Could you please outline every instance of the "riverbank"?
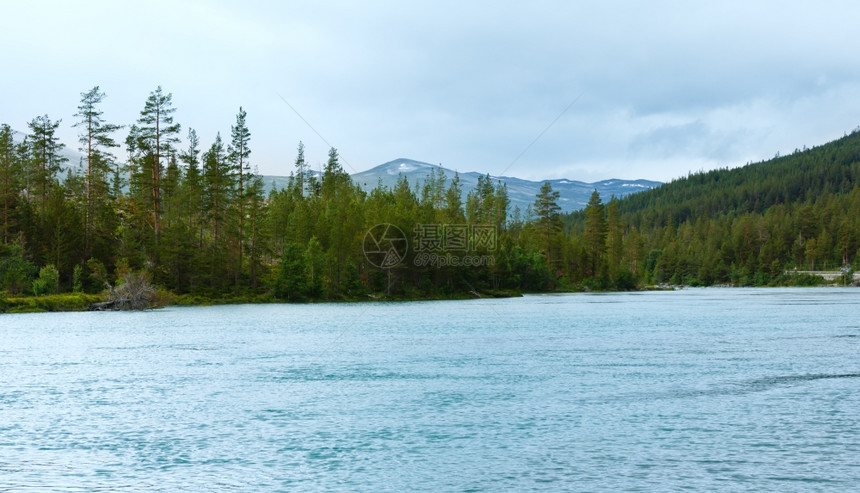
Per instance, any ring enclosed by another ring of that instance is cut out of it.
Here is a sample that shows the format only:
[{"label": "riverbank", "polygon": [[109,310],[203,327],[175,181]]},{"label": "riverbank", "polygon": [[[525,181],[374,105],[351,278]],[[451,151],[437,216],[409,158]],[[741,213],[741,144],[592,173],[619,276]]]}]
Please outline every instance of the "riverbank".
[{"label": "riverbank", "polygon": [[[208,306],[238,304],[308,303],[342,303],[376,301],[383,302],[460,300],[480,298],[507,298],[523,296],[519,291],[490,290],[483,292],[461,292],[442,295],[426,296],[388,295],[381,293],[358,296],[343,296],[335,299],[325,298],[312,298],[290,301],[276,298],[268,294],[257,295],[247,294],[241,295],[210,297],[198,295],[177,295],[159,291],[154,304],[151,308],[159,308],[167,306]],[[107,302],[107,297],[101,294],[66,293],[52,295],[0,297],[0,314],[62,312],[75,312],[92,310],[94,306],[102,305]]]},{"label": "riverbank", "polygon": [[[383,293],[367,294],[360,296],[343,296],[336,298],[311,298],[299,300],[285,300],[276,298],[268,294],[246,294],[212,297],[189,294],[177,295],[159,290],[156,302],[151,308],[161,308],[167,306],[205,306],[251,304],[304,303],[316,304],[368,302],[366,301],[394,302],[433,301],[520,297],[524,294],[518,291],[498,290],[489,290],[480,292],[472,291],[423,296],[397,295],[387,295]],[[104,294],[66,293],[53,295],[0,297],[0,314],[87,311],[108,300]],[[783,287],[843,287],[839,284],[825,281],[818,277],[804,276],[803,281],[795,284],[788,284],[757,286],[746,286],[727,284],[721,284],[706,286],[662,284],[644,286],[635,291],[669,291],[695,287],[729,288],[752,287],[778,288]],[[597,292],[586,290],[564,290],[529,293],[530,294]],[[620,291],[598,291],[607,293]]]},{"label": "riverbank", "polygon": [[168,303],[169,305],[184,306],[206,306],[236,304],[306,303],[348,303],[374,301],[386,302],[409,301],[425,301],[462,300],[480,298],[501,298],[522,297],[522,292],[510,290],[487,290],[480,292],[461,292],[442,294],[416,296],[412,295],[390,295],[383,293],[374,293],[357,296],[346,295],[335,298],[307,298],[296,300],[287,300],[276,298],[268,294],[256,295],[250,294],[229,296],[209,297],[189,294],[172,296]]},{"label": "riverbank", "polygon": [[69,293],[61,294],[35,296],[22,296],[4,297],[0,298],[0,313],[27,313],[87,311],[92,304],[105,301],[105,297],[99,294]]}]

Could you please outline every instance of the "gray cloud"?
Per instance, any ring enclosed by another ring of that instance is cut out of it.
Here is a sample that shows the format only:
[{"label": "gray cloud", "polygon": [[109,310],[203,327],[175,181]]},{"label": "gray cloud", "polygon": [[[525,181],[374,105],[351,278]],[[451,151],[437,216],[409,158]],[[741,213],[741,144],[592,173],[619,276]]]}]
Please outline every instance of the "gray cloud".
[{"label": "gray cloud", "polygon": [[[851,63],[860,45],[853,25],[860,8],[849,2],[722,2],[715,4],[664,2],[607,2],[585,5],[574,2],[413,2],[401,4],[335,1],[296,5],[249,2],[116,4],[96,1],[54,5],[47,14],[38,5],[22,2],[6,6],[7,26],[0,36],[9,53],[0,90],[7,95],[2,118],[20,130],[32,116],[46,112],[71,124],[79,93],[98,83],[107,93],[105,116],[125,124],[135,120],[149,91],[159,84],[173,93],[182,125],[197,128],[205,142],[228,132],[238,106],[245,106],[252,132],[252,159],[265,174],[289,173],[298,140],[304,140],[312,163],[326,159],[326,145],[278,97],[282,94],[359,171],[400,156],[441,163],[462,170],[501,173],[574,98],[581,97],[506,174],[529,178],[562,177],[578,179],[637,178],[669,179],[692,170],[740,164],[837,137],[860,124],[860,66]],[[154,9],[162,14],[160,23],[143,22]],[[39,19],[39,32],[53,35],[32,37],[33,19]],[[66,143],[74,145],[74,129],[64,128]],[[100,50],[86,49],[104,38]],[[77,28],[93,22],[101,29]]]}]

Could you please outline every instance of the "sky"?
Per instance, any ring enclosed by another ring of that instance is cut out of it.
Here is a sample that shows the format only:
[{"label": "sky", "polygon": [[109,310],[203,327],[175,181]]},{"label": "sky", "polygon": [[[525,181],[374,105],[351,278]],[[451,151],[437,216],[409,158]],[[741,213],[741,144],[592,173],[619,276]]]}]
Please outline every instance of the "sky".
[{"label": "sky", "polygon": [[[76,148],[78,129],[72,127],[81,93],[97,86],[108,95],[101,106],[106,122],[129,125],[136,121],[149,94],[158,86],[171,93],[184,140],[188,128],[195,128],[205,149],[219,132],[227,140],[240,106],[247,112],[252,164],[265,175],[287,175],[292,171],[299,140],[306,145],[306,158],[315,168],[324,165],[330,145],[337,148],[346,172],[360,172],[396,158],[409,158],[455,169],[538,180],[562,178],[591,181],[613,178],[668,180],[702,170],[738,166],[836,139],[860,126],[860,40],[856,27],[860,6],[857,2],[727,1],[423,1],[398,2],[352,1],[149,1],[145,2],[0,0],[0,74],[0,122],[26,133],[28,121],[41,114],[62,122],[58,134],[67,147]],[[114,136],[124,142],[127,128]]]}]

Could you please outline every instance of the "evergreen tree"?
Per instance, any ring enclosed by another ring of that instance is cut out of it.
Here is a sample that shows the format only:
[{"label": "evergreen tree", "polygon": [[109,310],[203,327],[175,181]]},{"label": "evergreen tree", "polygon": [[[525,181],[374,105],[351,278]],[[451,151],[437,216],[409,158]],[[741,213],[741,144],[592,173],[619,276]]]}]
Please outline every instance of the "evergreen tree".
[{"label": "evergreen tree", "polygon": [[332,147],[329,151],[328,158],[323,174],[321,186],[321,193],[324,202],[330,199],[338,190],[342,190],[345,185],[351,184],[351,180],[348,174],[344,171],[339,162],[339,157],[337,149]]},{"label": "evergreen tree", "polygon": [[548,265],[552,265],[554,259],[552,254],[554,238],[561,230],[560,207],[557,203],[561,194],[557,191],[553,191],[550,181],[545,181],[541,187],[534,204],[534,210],[537,217],[536,221],[536,225],[542,237],[542,249]]},{"label": "evergreen tree", "polygon": [[585,209],[585,233],[584,237],[589,268],[589,275],[593,278],[599,274],[606,248],[606,243],[607,227],[604,206],[597,190],[594,190]]},{"label": "evergreen tree", "polygon": [[57,177],[63,165],[68,159],[59,153],[65,147],[54,134],[62,120],[52,122],[47,115],[37,117],[28,123],[31,133],[28,137],[27,141],[32,159],[29,183],[33,188],[40,205],[40,212],[44,213],[45,205],[50,191],[57,183]]},{"label": "evergreen tree", "polygon": [[289,242],[286,246],[284,255],[280,263],[274,289],[274,294],[277,298],[284,299],[288,301],[300,301],[304,299],[307,294],[307,273],[305,263],[304,249],[297,242]]},{"label": "evergreen tree", "polygon": [[110,153],[110,149],[119,146],[110,135],[120,129],[120,125],[106,123],[102,117],[103,113],[98,107],[106,95],[96,86],[89,91],[81,93],[81,102],[75,115],[80,120],[73,126],[82,128],[79,135],[80,149],[86,159],[84,220],[85,230],[85,257],[89,258],[93,248],[94,237],[98,236],[100,240],[105,241],[115,227],[114,215],[110,203],[110,179],[114,156]]},{"label": "evergreen tree", "polygon": [[618,201],[613,198],[610,201],[606,209],[606,223],[607,227],[606,246],[607,262],[609,266],[610,276],[613,280],[616,280],[624,267],[624,261],[623,257],[624,249],[624,226],[618,210]]},{"label": "evergreen tree", "polygon": [[13,229],[15,225],[14,216],[16,205],[22,188],[21,179],[23,170],[16,151],[11,129],[9,125],[3,123],[0,127],[0,200],[2,200],[2,244],[10,244]]},{"label": "evergreen tree", "polygon": [[174,108],[172,102],[172,93],[164,94],[159,85],[150,95],[147,100],[136,125],[132,126],[127,141],[130,153],[135,164],[135,176],[137,188],[148,196],[145,202],[151,219],[156,249],[158,244],[161,230],[162,198],[162,180],[164,169],[164,160],[168,159],[172,152],[173,146],[178,140],[176,136],[180,130],[180,125],[173,121]]},{"label": "evergreen tree", "polygon": [[70,285],[74,266],[82,264],[86,261],[83,254],[83,219],[72,201],[68,200],[62,187],[53,187],[44,206],[45,212],[39,216],[39,220],[42,241],[38,244],[40,265],[53,264],[60,273],[64,284]]},{"label": "evergreen tree", "polygon": [[184,214],[189,229],[196,232],[198,248],[202,248],[203,238],[203,224],[200,218],[202,211],[203,181],[200,166],[200,156],[199,139],[196,132],[193,128],[189,128],[188,135],[188,148],[179,154],[179,159],[185,165],[183,181]]},{"label": "evergreen tree", "polygon": [[24,258],[23,249],[20,244],[16,243],[8,244],[0,244],[0,289],[11,295],[16,295],[22,293],[27,287],[31,285],[32,279],[37,271],[36,267],[30,262]]},{"label": "evergreen tree", "polygon": [[324,295],[323,288],[324,285],[323,278],[325,255],[319,242],[315,236],[311,236],[304,257],[307,280],[308,295],[314,297],[319,297]]},{"label": "evergreen tree", "polygon": [[179,222],[183,222],[182,217],[185,213],[183,205],[184,198],[181,189],[182,172],[175,154],[171,152],[165,173],[162,179],[163,227],[170,227]]},{"label": "evergreen tree", "polygon": [[227,258],[230,236],[227,230],[230,209],[232,205],[231,199],[234,195],[234,178],[233,169],[228,159],[219,133],[211,146],[203,155],[203,209],[211,234],[210,255],[206,258],[210,263],[210,280],[214,288],[221,285],[232,269],[233,259]]},{"label": "evergreen tree", "polygon": [[209,220],[214,243],[219,243],[222,223],[226,220],[233,188],[233,175],[231,167],[227,160],[220,132],[211,146],[203,156],[204,206],[204,210]]},{"label": "evergreen tree", "polygon": [[445,194],[445,198],[443,218],[444,222],[450,224],[461,224],[465,223],[465,218],[463,208],[461,181],[458,173],[455,174]]},{"label": "evergreen tree", "polygon": [[306,180],[308,172],[308,166],[305,160],[304,153],[304,144],[300,141],[298,145],[297,156],[295,163],[296,172],[297,194],[298,197],[304,197],[305,193]]},{"label": "evergreen tree", "polygon": [[251,287],[256,290],[261,270],[263,266],[263,259],[267,234],[265,230],[266,218],[266,207],[263,180],[259,175],[253,174],[248,186],[248,220],[249,224],[247,256],[249,261],[249,271]]},{"label": "evergreen tree", "polygon": [[358,239],[365,223],[360,212],[364,194],[353,184],[351,179],[339,164],[339,158],[336,148],[330,148],[329,157],[323,176],[321,199],[321,213],[314,231],[326,231],[326,235],[321,235],[320,240],[326,251],[328,262],[327,277],[329,284],[327,291],[333,295],[339,295],[346,286],[348,272],[358,260]]},{"label": "evergreen tree", "polygon": [[489,175],[484,176],[479,176],[477,184],[474,190],[470,191],[467,195],[466,208],[466,214],[470,223],[475,224],[491,224],[495,223],[494,217],[497,210],[495,203],[495,188]]},{"label": "evergreen tree", "polygon": [[236,177],[236,195],[237,219],[239,242],[239,254],[240,266],[244,251],[244,226],[246,205],[248,198],[246,191],[246,182],[251,181],[249,156],[251,152],[249,145],[251,135],[246,124],[246,112],[240,107],[236,119],[236,124],[231,127],[231,143],[228,149],[228,155]]}]

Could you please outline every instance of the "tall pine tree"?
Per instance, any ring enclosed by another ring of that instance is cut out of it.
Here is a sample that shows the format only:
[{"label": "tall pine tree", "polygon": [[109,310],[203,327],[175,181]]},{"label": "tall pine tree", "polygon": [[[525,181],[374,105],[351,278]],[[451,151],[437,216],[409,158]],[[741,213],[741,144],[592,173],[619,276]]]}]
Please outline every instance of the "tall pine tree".
[{"label": "tall pine tree", "polygon": [[0,199],[2,203],[2,244],[10,243],[12,230],[14,223],[14,211],[21,189],[22,168],[16,150],[11,128],[6,124],[1,124],[0,129]]},{"label": "tall pine tree", "polygon": [[57,183],[57,177],[63,165],[68,159],[60,154],[61,150],[65,148],[64,144],[60,143],[55,133],[61,122],[61,119],[53,123],[47,115],[37,117],[28,123],[31,133],[27,139],[30,149],[31,163],[29,185],[33,188],[40,206],[39,209],[40,213],[44,212],[49,193]]},{"label": "tall pine tree", "polygon": [[236,177],[236,201],[240,268],[244,253],[245,237],[244,226],[246,210],[248,200],[247,185],[251,180],[249,156],[251,152],[249,145],[251,135],[246,124],[246,113],[241,106],[236,118],[236,124],[231,127],[231,143],[228,149],[228,155]]},{"label": "tall pine tree", "polygon": [[595,188],[585,209],[585,243],[588,261],[590,276],[595,277],[599,275],[606,249],[607,226],[604,207],[599,194]]},{"label": "tall pine tree", "polygon": [[84,240],[84,257],[89,258],[92,252],[93,238],[97,236],[103,238],[114,229],[113,221],[105,225],[98,219],[107,220],[114,218],[109,202],[110,188],[109,183],[114,156],[110,153],[110,149],[119,146],[110,135],[121,128],[121,126],[104,122],[102,112],[98,107],[106,95],[96,86],[89,91],[81,93],[81,99],[76,116],[80,120],[73,126],[81,128],[79,136],[80,150],[84,155],[86,160],[84,222],[85,233]]},{"label": "tall pine tree", "polygon": [[536,224],[542,238],[543,250],[548,265],[552,265],[554,258],[552,253],[555,236],[561,231],[561,222],[559,214],[561,207],[557,204],[561,193],[553,190],[550,181],[545,181],[541,187],[534,204],[534,210],[537,217]]},{"label": "tall pine tree", "polygon": [[177,136],[181,126],[173,121],[174,108],[172,102],[172,93],[164,94],[160,85],[150,95],[147,100],[136,125],[132,126],[127,141],[135,166],[133,176],[139,192],[147,194],[146,202],[151,220],[154,235],[155,251],[157,251],[161,230],[162,200],[162,179],[165,167],[165,162],[171,154],[174,145],[178,140]]},{"label": "tall pine tree", "polygon": [[304,144],[300,141],[298,145],[297,157],[295,162],[298,197],[304,198],[306,182],[308,171],[308,166],[305,160],[304,153]]}]

